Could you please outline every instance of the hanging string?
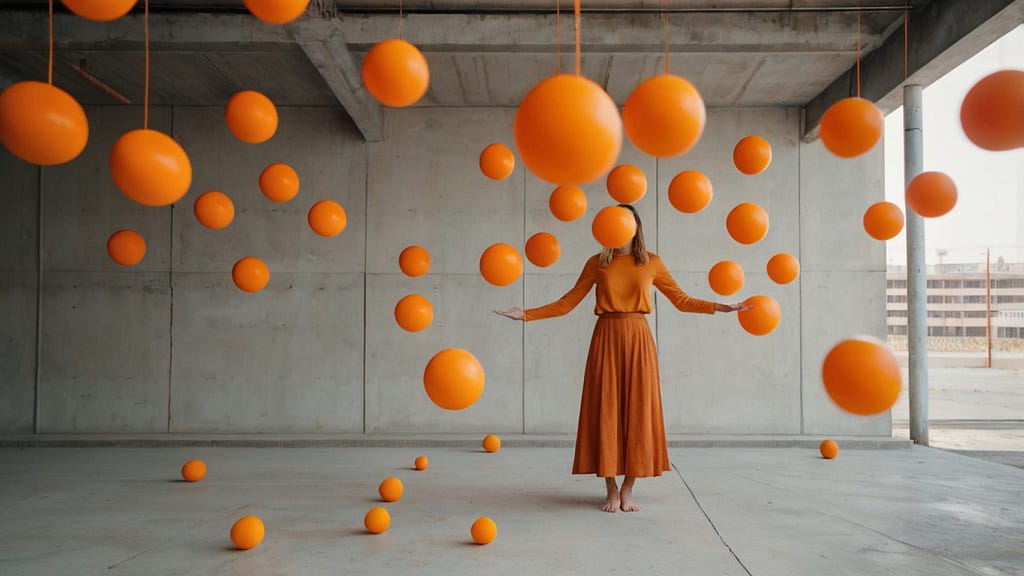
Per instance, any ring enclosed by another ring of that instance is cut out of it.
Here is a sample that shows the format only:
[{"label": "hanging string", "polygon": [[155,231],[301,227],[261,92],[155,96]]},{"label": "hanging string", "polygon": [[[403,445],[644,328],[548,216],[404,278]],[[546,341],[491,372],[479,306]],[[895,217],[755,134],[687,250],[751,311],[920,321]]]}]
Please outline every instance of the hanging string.
[{"label": "hanging string", "polygon": [[48,67],[48,82],[51,86],[53,83],[53,8],[53,0],[49,0],[49,44]]},{"label": "hanging string", "polygon": [[669,0],[664,0],[664,6],[665,8],[664,13],[665,35],[665,74],[669,75]]},{"label": "hanging string", "polygon": [[148,129],[149,88],[150,82],[150,62],[149,39],[149,27],[148,16],[149,0],[144,0],[144,25],[145,47],[145,70],[144,93],[144,129]]},{"label": "hanging string", "polygon": [[560,0],[556,0],[556,75],[560,74],[560,49],[561,45],[560,36]]},{"label": "hanging string", "polygon": [[574,0],[574,7],[575,31],[575,72],[578,77],[580,74],[580,24],[581,0]]},{"label": "hanging string", "polygon": [[904,21],[904,81],[906,81],[908,77],[908,55],[909,51],[908,47],[909,43],[908,31],[909,25],[909,0],[905,0]]},{"label": "hanging string", "polygon": [[398,35],[399,39],[403,39],[402,32],[403,6],[403,1],[399,0],[399,14],[398,31]]},{"label": "hanging string", "polygon": [[857,15],[857,38],[856,61],[856,81],[857,97],[860,98],[861,94],[861,64],[860,60],[861,52],[861,1],[858,0]]}]

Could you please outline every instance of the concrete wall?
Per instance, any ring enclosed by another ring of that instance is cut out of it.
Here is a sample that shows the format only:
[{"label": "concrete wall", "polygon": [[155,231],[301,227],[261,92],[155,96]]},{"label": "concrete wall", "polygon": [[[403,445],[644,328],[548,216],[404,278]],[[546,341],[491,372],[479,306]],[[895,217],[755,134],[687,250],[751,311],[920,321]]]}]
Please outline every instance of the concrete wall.
[{"label": "concrete wall", "polygon": [[[511,178],[496,183],[479,174],[476,155],[491,141],[511,143],[514,109],[416,109],[389,112],[387,140],[366,145],[344,114],[332,109],[282,109],[279,133],[265,145],[243,145],[228,133],[219,108],[153,109],[151,126],[171,132],[190,154],[195,175],[189,195],[171,209],[138,207],[117,191],[106,169],[106,156],[117,135],[138,125],[141,113],[127,108],[91,108],[91,142],[82,157],[65,166],[38,170],[0,151],[4,206],[0,250],[0,334],[7,343],[0,352],[0,432],[94,432],[574,432],[584,361],[594,320],[592,296],[564,318],[524,325],[496,316],[491,309],[549,303],[571,287],[585,259],[598,249],[589,232],[592,214],[613,202],[600,182],[587,185],[588,214],[574,223],[559,222],[546,209],[551,188],[518,165]],[[635,163],[648,175],[648,194],[637,203],[650,247],[660,253],[681,286],[695,297],[730,302],[755,294],[769,294],[782,305],[783,321],[772,335],[754,338],[741,329],[734,315],[681,315],[660,296],[650,320],[660,347],[666,423],[670,433],[829,434],[889,435],[889,415],[859,419],[834,409],[821,388],[820,365],[830,345],[852,333],[884,334],[884,248],[859,229],[862,210],[882,197],[882,146],[857,161],[837,161],[817,143],[801,144],[799,111],[792,109],[711,109],[706,132],[698,147],[682,158],[655,162],[625,142],[621,162]],[[422,369],[433,354],[446,347],[463,347],[476,354],[488,373],[485,393],[473,407],[454,413],[433,406],[422,390]],[[491,287],[478,274],[479,253],[497,241],[520,247],[535,231],[550,231],[561,240],[562,258],[546,270],[526,263],[524,277],[508,287]],[[701,169],[716,188],[711,206],[696,215],[680,214],[666,200],[667,183],[682,169]],[[740,246],[725,233],[728,210],[741,201],[759,202],[771,215],[768,238],[752,246]],[[264,165],[280,161],[294,165],[303,182],[297,199],[273,205],[260,194],[256,181]],[[196,223],[190,206],[199,193],[218,188],[234,199],[237,219],[226,230],[210,231]],[[739,138],[756,132],[773,143],[773,164],[759,176],[744,176],[731,165],[731,149]],[[150,247],[143,263],[125,270],[106,258],[106,236],[125,226],[144,234]],[[318,238],[304,222],[308,207],[323,198],[338,200],[347,210],[348,228],[336,238]],[[394,302],[409,293],[421,293],[434,303],[434,324],[420,333],[406,333],[393,322]],[[230,267],[247,254],[263,259],[271,269],[271,284],[259,294],[243,294],[232,285]],[[706,269],[724,257],[740,262],[748,282],[739,295],[718,297],[706,286]],[[768,257],[782,250],[794,254],[802,263],[801,278],[786,287],[773,284],[763,270]],[[433,263],[429,275],[409,279],[397,269],[398,254],[410,243],[429,249]],[[36,381],[36,297],[41,297],[41,358]],[[37,285],[40,245],[43,283]],[[36,225],[41,197],[42,227]]]}]

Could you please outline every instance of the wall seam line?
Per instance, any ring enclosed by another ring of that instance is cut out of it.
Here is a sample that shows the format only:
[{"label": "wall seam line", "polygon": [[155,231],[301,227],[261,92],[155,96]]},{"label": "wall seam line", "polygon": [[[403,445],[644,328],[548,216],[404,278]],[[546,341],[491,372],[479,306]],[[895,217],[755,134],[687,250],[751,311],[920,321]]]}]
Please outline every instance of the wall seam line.
[{"label": "wall seam line", "polygon": [[[174,263],[174,215],[175,203],[170,206],[169,236],[170,236],[168,259],[169,311],[168,373],[167,388],[167,420],[166,429],[167,433],[171,433],[172,417],[172,408],[173,358],[173,348],[174,334],[173,330],[174,312],[174,277],[173,273]],[[174,107],[170,107],[171,122],[170,133],[174,135]]]},{"label": "wall seam line", "polygon": [[37,183],[37,241],[36,246],[37,252],[36,325],[35,372],[33,395],[33,432],[39,435],[39,416],[40,412],[39,391],[41,380],[42,345],[43,297],[43,206],[44,168],[39,165]]}]

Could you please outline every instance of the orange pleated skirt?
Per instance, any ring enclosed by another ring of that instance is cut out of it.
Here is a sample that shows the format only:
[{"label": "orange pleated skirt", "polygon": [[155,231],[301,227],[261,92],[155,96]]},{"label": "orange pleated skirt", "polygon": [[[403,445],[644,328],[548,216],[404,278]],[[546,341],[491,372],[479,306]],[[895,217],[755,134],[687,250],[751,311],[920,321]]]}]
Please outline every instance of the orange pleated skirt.
[{"label": "orange pleated skirt", "polygon": [[573,467],[573,474],[595,474],[600,477],[628,476],[639,477],[659,476],[670,469],[664,425],[656,347],[644,313],[604,313],[599,316],[592,337],[585,371]]}]

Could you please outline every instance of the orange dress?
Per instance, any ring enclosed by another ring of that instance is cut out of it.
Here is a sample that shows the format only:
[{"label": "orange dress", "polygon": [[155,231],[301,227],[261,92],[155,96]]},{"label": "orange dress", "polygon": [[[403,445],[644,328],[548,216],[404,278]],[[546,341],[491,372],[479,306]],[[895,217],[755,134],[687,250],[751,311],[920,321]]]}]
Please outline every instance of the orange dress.
[{"label": "orange dress", "polygon": [[664,425],[656,349],[645,315],[651,312],[650,287],[657,287],[680,311],[714,314],[714,303],[689,297],[676,283],[659,257],[651,253],[647,265],[636,265],[633,255],[616,255],[608,266],[600,266],[596,255],[588,260],[574,287],[556,302],[524,311],[524,321],[531,321],[564,315],[576,307],[596,283],[595,313],[599,317],[594,329],[587,360],[581,402],[573,470],[573,474],[595,474],[600,477],[628,476],[637,477],[659,476],[670,469]]}]

